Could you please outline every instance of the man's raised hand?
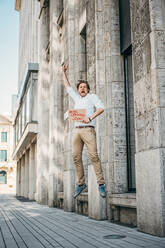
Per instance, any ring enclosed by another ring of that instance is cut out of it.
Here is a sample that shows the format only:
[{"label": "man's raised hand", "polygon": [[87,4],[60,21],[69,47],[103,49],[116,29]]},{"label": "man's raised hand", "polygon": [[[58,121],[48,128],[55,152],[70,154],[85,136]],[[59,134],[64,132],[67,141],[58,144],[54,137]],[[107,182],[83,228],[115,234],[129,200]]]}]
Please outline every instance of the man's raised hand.
[{"label": "man's raised hand", "polygon": [[67,76],[66,72],[68,68],[68,65],[63,64],[62,67],[63,74],[64,78],[64,84],[66,88],[70,87],[70,83],[67,77]]},{"label": "man's raised hand", "polygon": [[63,64],[62,67],[62,71],[65,72],[67,71],[68,67],[68,65]]}]

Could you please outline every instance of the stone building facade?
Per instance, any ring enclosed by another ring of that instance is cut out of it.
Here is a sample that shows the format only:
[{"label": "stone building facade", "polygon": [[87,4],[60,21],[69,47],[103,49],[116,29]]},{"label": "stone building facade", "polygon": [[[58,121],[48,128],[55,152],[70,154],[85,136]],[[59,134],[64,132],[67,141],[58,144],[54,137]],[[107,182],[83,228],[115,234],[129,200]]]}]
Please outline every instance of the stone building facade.
[{"label": "stone building facade", "polygon": [[[15,140],[14,157],[17,161],[17,194],[37,201],[42,204],[47,204],[51,207],[60,207],[67,211],[74,211],[99,220],[107,218],[111,221],[134,225],[141,231],[160,236],[165,236],[165,181],[164,144],[165,140],[164,117],[165,97],[164,93],[165,57],[165,2],[161,0],[144,0],[136,1],[122,0],[116,1],[108,0],[16,0],[16,8],[20,15],[19,83],[18,81],[19,94],[14,116]],[[91,88],[91,92],[96,93],[105,104],[105,112],[97,120],[96,126],[98,149],[106,182],[108,195],[106,200],[100,198],[93,168],[85,149],[83,156],[88,192],[84,192],[75,201],[73,197],[76,180],[72,157],[71,145],[73,124],[64,120],[64,115],[67,110],[73,107],[73,102],[68,96],[63,85],[63,77],[61,67],[62,61],[69,65],[68,78],[74,88],[78,79],[88,79]]]},{"label": "stone building facade", "polygon": [[11,193],[16,191],[16,162],[12,159],[13,141],[13,128],[12,124],[11,117],[0,115],[0,193]]}]

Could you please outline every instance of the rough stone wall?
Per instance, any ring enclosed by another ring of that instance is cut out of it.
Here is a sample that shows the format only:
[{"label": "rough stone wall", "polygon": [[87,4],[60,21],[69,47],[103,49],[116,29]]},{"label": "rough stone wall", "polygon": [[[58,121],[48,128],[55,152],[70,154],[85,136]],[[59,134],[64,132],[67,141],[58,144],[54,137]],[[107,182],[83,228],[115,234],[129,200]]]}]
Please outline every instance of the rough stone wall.
[{"label": "rough stone wall", "polygon": [[164,91],[163,86],[164,82],[165,62],[165,50],[164,41],[165,37],[164,8],[164,1],[159,0],[153,1],[143,0],[145,1],[131,1],[132,34],[133,50],[133,70],[134,74],[135,114],[136,140],[136,168],[137,190],[137,219],[139,231],[140,230],[156,235],[163,236],[165,235],[164,214],[165,202],[164,195],[164,147],[164,126],[162,125],[164,118]]}]

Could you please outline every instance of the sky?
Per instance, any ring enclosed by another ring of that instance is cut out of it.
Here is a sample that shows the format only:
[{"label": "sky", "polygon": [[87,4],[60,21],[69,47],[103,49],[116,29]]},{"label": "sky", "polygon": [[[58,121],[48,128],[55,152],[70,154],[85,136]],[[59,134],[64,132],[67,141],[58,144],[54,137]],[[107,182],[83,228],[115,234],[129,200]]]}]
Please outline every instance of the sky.
[{"label": "sky", "polygon": [[0,114],[4,114],[11,115],[12,97],[13,94],[17,94],[18,76],[18,56],[19,34],[19,14],[15,9],[15,0],[0,0],[0,56]]}]

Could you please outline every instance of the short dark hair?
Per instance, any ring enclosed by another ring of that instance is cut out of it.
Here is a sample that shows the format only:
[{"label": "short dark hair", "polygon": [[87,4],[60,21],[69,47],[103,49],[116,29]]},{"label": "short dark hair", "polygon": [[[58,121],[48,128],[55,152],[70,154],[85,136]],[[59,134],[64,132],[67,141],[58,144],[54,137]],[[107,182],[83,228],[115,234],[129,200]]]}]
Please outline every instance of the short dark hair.
[{"label": "short dark hair", "polygon": [[77,91],[79,88],[80,84],[85,83],[87,85],[88,93],[90,91],[90,87],[88,81],[86,80],[80,80],[82,79],[78,80],[77,87]]}]

